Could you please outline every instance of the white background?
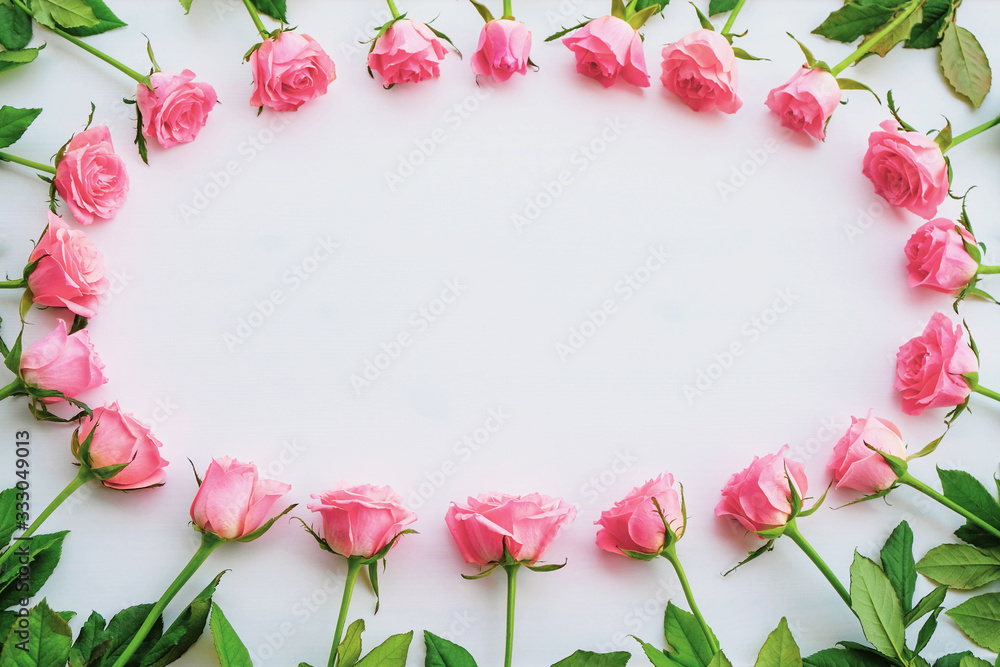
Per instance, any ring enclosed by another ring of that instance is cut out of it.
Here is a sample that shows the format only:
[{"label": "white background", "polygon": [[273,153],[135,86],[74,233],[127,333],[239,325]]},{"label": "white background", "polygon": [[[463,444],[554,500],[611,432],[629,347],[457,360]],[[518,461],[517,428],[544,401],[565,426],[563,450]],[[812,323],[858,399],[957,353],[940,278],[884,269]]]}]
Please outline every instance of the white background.
[{"label": "white background", "polygon": [[[165,70],[189,68],[216,87],[221,102],[196,142],[167,151],[151,146],[149,168],[134,154],[131,110],[119,101],[135,91],[127,78],[50,34],[38,62],[2,77],[3,104],[46,110],[11,152],[43,161],[84,124],[92,100],[129,167],[130,199],[115,220],[85,228],[105,255],[113,286],[90,330],[111,382],[83,397],[93,405],[114,400],[154,425],[171,465],[165,488],[124,494],[96,488],[82,491],[47,522],[46,530],[70,529],[61,566],[43,591],[53,608],[105,614],[158,597],[196,547],[187,512],[196,488],[187,457],[202,471],[214,455],[251,460],[291,486],[302,518],[309,495],[339,482],[390,484],[416,506],[419,535],[402,539],[381,579],[382,609],[373,619],[374,598],[360,585],[350,615],[368,622],[367,648],[393,633],[417,630],[409,664],[422,664],[424,628],[467,646],[484,667],[500,663],[503,643],[503,576],[471,582],[442,520],[449,502],[487,491],[559,495],[578,505],[579,517],[555,542],[546,560],[570,563],[561,572],[520,576],[515,661],[522,666],[547,666],[576,650],[637,649],[630,632],[662,647],[662,610],[668,597],[687,607],[667,562],[631,562],[595,548],[593,521],[632,487],[665,470],[686,488],[690,528],[678,548],[703,611],[735,665],[751,665],[766,634],[786,615],[804,654],[863,637],[857,623],[811,563],[786,539],[769,555],[724,578],[720,575],[760,542],[712,513],[728,476],[786,443],[806,466],[815,496],[827,485],[827,457],[852,416],[875,411],[897,422],[914,448],[939,435],[944,409],[906,418],[892,389],[895,350],[938,310],[951,312],[947,296],[906,288],[902,246],[921,221],[884,205],[860,171],[868,135],[889,113],[865,92],[848,92],[823,144],[783,131],[762,100],[802,62],[789,30],[832,63],[851,49],[808,34],[838,3],[753,0],[738,18],[743,47],[771,62],[740,63],[742,110],[734,116],[693,113],[659,85],[659,48],[699,26],[691,6],[677,1],[644,30],[652,88],[603,87],[576,74],[571,52],[543,36],[608,9],[599,1],[516,3],[515,12],[535,33],[534,59],[542,69],[499,86],[477,86],[468,64],[482,22],[471,6],[458,0],[405,0],[402,9],[450,34],[467,58],[447,57],[439,80],[385,90],[366,75],[361,39],[388,15],[377,1],[290,2],[289,20],[322,43],[336,61],[338,77],[326,97],[284,116],[248,107],[252,75],[240,59],[257,35],[236,0],[197,0],[187,17],[175,1],[118,1],[113,7],[131,27],[89,40],[138,69],[145,68],[145,32]],[[168,623],[215,572],[230,568],[215,597],[261,665],[326,664],[345,569],[343,560],[320,551],[298,524],[281,521],[262,541],[220,549],[167,610]],[[915,526],[918,557],[961,523],[905,488],[883,502],[816,514],[799,526],[846,583],[854,548],[870,556],[902,517]],[[936,65],[937,52],[895,49],[884,61],[873,57],[847,73],[883,93],[891,87],[910,124],[930,130],[950,118],[959,132],[997,112],[996,92],[976,114],[947,90]],[[35,512],[73,477],[67,427],[35,424],[18,398],[0,407],[2,450],[12,484],[14,431],[31,430]],[[15,277],[45,224],[45,189],[26,169],[2,165],[0,263]],[[974,396],[973,414],[963,416],[936,455],[913,465],[915,475],[935,484],[934,465],[967,468],[987,483],[995,471],[999,406]],[[977,184],[968,206],[981,240],[998,248],[997,134],[986,134],[954,150],[956,192]],[[981,302],[962,307],[982,347],[984,385],[1000,386],[1000,310]],[[413,341],[370,385],[356,393],[350,379],[403,331]],[[996,59],[995,6],[968,1],[959,14]],[[575,354],[561,358],[557,348],[608,298],[618,309]],[[683,391],[736,341],[745,349],[702,395],[688,401]],[[652,246],[671,256],[630,299],[615,286],[645,263]],[[277,289],[283,302],[240,344],[225,342],[238,328]],[[482,426],[493,409],[510,417],[473,455],[455,446]],[[945,617],[928,657],[971,646]],[[417,322],[451,280],[462,292],[424,331]],[[204,638],[177,665],[212,665],[215,652]],[[532,199],[547,204],[531,225],[518,230],[512,220]],[[27,343],[49,331],[54,313],[32,312]],[[326,261],[309,263],[320,238],[341,244]],[[10,341],[17,293],[0,300]],[[542,195],[563,170],[570,181],[551,202]],[[386,179],[406,163],[421,163],[392,190]],[[299,286],[285,276],[296,266],[315,269]],[[767,313],[782,292],[793,296],[786,313]],[[843,505],[852,496],[833,492],[827,506]],[[956,217],[959,205],[949,200],[940,214]],[[719,183],[739,184],[724,199]]]}]

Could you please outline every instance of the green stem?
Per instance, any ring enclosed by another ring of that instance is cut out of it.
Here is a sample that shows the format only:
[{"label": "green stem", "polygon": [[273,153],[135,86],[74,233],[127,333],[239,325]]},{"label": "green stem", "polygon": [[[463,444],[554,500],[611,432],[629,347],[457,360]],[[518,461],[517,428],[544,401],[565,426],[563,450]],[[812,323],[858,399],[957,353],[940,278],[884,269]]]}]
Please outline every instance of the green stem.
[{"label": "green stem", "polygon": [[686,599],[692,613],[695,617],[702,628],[705,636],[710,643],[713,655],[717,653],[720,649],[717,641],[713,633],[701,613],[696,603],[688,581],[679,559],[676,553],[675,544],[672,544],[660,554],[671,563],[680,582]]},{"label": "green stem", "polygon": [[25,166],[50,174],[55,175],[57,170],[54,167],[22,158],[4,152],[0,152],[0,161],[16,163]]},{"label": "green stem", "polygon": [[248,11],[255,26],[262,39],[269,39],[269,34],[262,22],[258,12],[250,0],[243,0],[244,5]]},{"label": "green stem", "polygon": [[1000,393],[986,388],[978,384],[972,388],[973,391],[982,395],[986,396],[995,400],[1000,401]]},{"label": "green stem", "polygon": [[965,132],[953,138],[952,142],[944,152],[969,139],[999,124],[1000,124],[1000,116],[995,118]]},{"label": "green stem", "polygon": [[0,289],[22,289],[28,286],[26,279],[19,279],[21,280],[16,280],[0,281]]},{"label": "green stem", "polygon": [[331,651],[328,662],[328,667],[333,667],[337,664],[338,649],[342,638],[354,587],[358,574],[363,566],[360,558],[353,557],[349,557],[347,576],[340,610]]},{"label": "green stem", "polygon": [[791,518],[785,528],[784,534],[789,536],[795,543],[812,561],[838,593],[847,606],[853,610],[850,595],[843,585],[815,550],[805,539],[798,530],[795,520]]},{"label": "green stem", "polygon": [[892,21],[884,27],[876,34],[864,40],[860,46],[849,56],[839,64],[832,68],[831,72],[834,77],[838,76],[841,72],[854,63],[867,53],[876,44],[902,24],[911,14],[925,2],[925,0],[911,0],[904,11]]},{"label": "green stem", "polygon": [[985,521],[961,506],[957,504],[927,485],[913,477],[908,472],[900,476],[898,481],[913,488],[969,520],[993,535],[1000,538],[1000,530]]},{"label": "green stem", "polygon": [[512,11],[512,0],[504,0],[503,5],[503,19],[513,20],[514,17]]},{"label": "green stem", "polygon": [[[0,400],[16,395],[23,392],[25,388],[25,384],[18,378],[4,387],[0,388]],[[2,556],[0,556],[0,562],[2,562]]]},{"label": "green stem", "polygon": [[739,0],[731,12],[729,17],[721,32],[723,36],[729,35],[735,23],[736,19],[746,0]]},{"label": "green stem", "polygon": [[1000,273],[1000,266],[988,266],[980,265],[977,271],[978,274],[995,274]]},{"label": "green stem", "polygon": [[514,615],[516,591],[516,577],[520,564],[514,563],[512,564],[503,566],[507,574],[507,600],[506,633],[505,652],[504,667],[511,667],[512,662],[513,642]]},{"label": "green stem", "polygon": [[393,19],[399,18],[400,14],[395,4],[394,0],[386,0],[389,8],[392,15]]},{"label": "green stem", "polygon": [[202,540],[198,550],[156,603],[124,651],[112,667],[124,667],[135,653],[167,605],[205,561],[214,549],[227,540],[208,532],[202,534]]}]

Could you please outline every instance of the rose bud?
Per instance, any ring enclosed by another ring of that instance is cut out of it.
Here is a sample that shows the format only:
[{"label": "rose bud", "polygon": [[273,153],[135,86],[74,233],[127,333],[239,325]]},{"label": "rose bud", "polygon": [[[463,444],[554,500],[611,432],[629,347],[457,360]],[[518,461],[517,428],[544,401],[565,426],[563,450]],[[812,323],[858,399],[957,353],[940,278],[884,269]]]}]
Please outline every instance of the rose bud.
[{"label": "rose bud", "polygon": [[963,403],[972,391],[969,383],[962,375],[978,372],[978,360],[973,350],[963,339],[963,331],[961,325],[954,325],[948,317],[938,312],[933,315],[922,333],[901,346],[897,354],[895,389],[902,393],[902,410],[909,415],[918,415],[928,408],[957,406]]},{"label": "rose bud", "polygon": [[42,306],[63,307],[80,316],[90,318],[96,315],[99,297],[106,293],[109,283],[105,276],[103,257],[84,232],[72,229],[59,217],[49,211],[47,228],[29,257],[29,263],[38,262],[27,280],[34,303]]},{"label": "rose bud", "polygon": [[96,126],[75,135],[70,141],[57,165],[53,182],[59,195],[66,203],[75,220],[84,225],[92,223],[95,219],[111,219],[125,202],[129,188],[129,179],[122,159],[115,153],[108,128],[104,126]]},{"label": "rose bud", "polygon": [[694,111],[710,111],[716,109],[729,114],[735,113],[743,104],[737,95],[738,75],[737,59],[728,40],[720,34],[712,30],[700,29],[663,48],[661,82],[670,91],[676,95]]},{"label": "rose bud", "polygon": [[322,522],[318,533],[333,552],[346,557],[356,556],[368,559],[378,554],[401,534],[406,526],[416,521],[417,515],[405,507],[400,496],[387,486],[360,485],[352,487],[342,486],[310,496],[320,502],[308,504],[308,509],[319,514]]},{"label": "rose bud", "polygon": [[970,255],[965,244],[976,245],[976,239],[967,231],[959,227],[952,221],[939,218],[923,224],[911,237],[904,248],[907,260],[908,282],[910,287],[923,286],[944,293],[954,293],[964,288],[978,274],[980,263]]},{"label": "rose bud", "polygon": [[782,454],[789,448],[786,444],[777,453],[754,458],[749,467],[731,476],[722,491],[722,499],[715,509],[716,516],[732,516],[748,530],[756,533],[782,527],[790,520],[793,509],[791,502],[792,493],[789,480],[793,482],[800,498],[806,494],[808,482],[802,464],[785,458]]},{"label": "rose bud", "polygon": [[933,218],[939,206],[947,196],[949,188],[948,168],[940,147],[932,138],[917,132],[899,130],[895,121],[887,120],[880,124],[882,131],[873,132],[869,137],[869,148],[864,157],[862,173],[873,183],[876,193],[894,206],[904,208],[926,219]]},{"label": "rose bud", "polygon": [[[678,539],[683,534],[685,525],[679,494],[673,489],[674,479],[670,473],[664,473],[640,486],[633,488],[622,500],[615,503],[612,509],[602,512],[599,520],[594,522],[601,527],[597,534],[596,542],[598,547],[609,552],[625,555],[624,551],[657,556],[668,544],[664,520]],[[659,505],[659,511],[653,501],[654,497]]]},{"label": "rose bud", "polygon": [[[84,441],[93,433],[86,460],[80,461],[92,469],[124,465],[123,469],[113,476],[102,481],[105,486],[116,489],[125,490],[145,488],[162,485],[165,478],[164,468],[169,464],[160,455],[161,442],[153,436],[149,427],[122,410],[116,402],[93,410],[93,416],[84,418],[79,429],[78,441]],[[79,458],[79,450],[72,452]]]},{"label": "rose bud", "polygon": [[246,537],[263,526],[274,503],[291,489],[290,485],[268,479],[259,479],[256,466],[252,463],[242,463],[227,456],[220,459],[212,459],[190,509],[191,518],[199,530],[230,540],[236,540]]},{"label": "rose bud", "polygon": [[208,84],[194,81],[195,74],[188,69],[179,74],[157,72],[151,75],[152,91],[143,84],[138,85],[136,101],[142,117],[142,132],[147,137],[156,139],[163,148],[169,148],[179,144],[193,141],[207,121],[207,117],[217,101],[216,91]]},{"label": "rose bud", "polygon": [[578,73],[595,79],[607,88],[615,84],[620,76],[628,83],[641,87],[650,86],[642,44],[642,39],[636,30],[624,20],[608,15],[590,21],[571,35],[563,38],[562,42],[575,54]]},{"label": "rose bud", "polygon": [[471,60],[471,67],[476,75],[492,77],[498,81],[506,81],[515,73],[526,74],[531,48],[531,34],[522,22],[506,19],[498,19],[487,22],[481,31],[477,48]]},{"label": "rose bud", "polygon": [[841,100],[841,90],[836,78],[829,72],[822,69],[803,66],[797,70],[788,82],[770,91],[766,100],[766,106],[781,119],[782,125],[797,132],[805,132],[817,139],[825,140],[825,126]]},{"label": "rose bud", "polygon": [[[42,389],[59,391],[66,397],[73,398],[85,391],[100,386],[108,381],[103,373],[104,365],[94,350],[87,330],[81,330],[69,336],[66,323],[60,319],[54,329],[46,336],[24,349],[20,361],[21,376],[28,385]],[[63,399],[50,397],[40,399],[45,403],[54,403]]]},{"label": "rose bud", "polygon": [[272,38],[265,39],[261,45],[251,53],[248,59],[253,73],[254,89],[250,99],[250,105],[256,107],[266,106],[277,111],[294,111],[307,102],[326,94],[329,84],[336,79],[335,66],[332,60],[316,41],[308,35],[285,31]]},{"label": "rose bud", "polygon": [[425,24],[409,19],[400,19],[395,21],[374,43],[367,62],[369,68],[381,76],[383,86],[389,87],[398,83],[415,82],[439,77],[439,63],[447,53],[446,47]]},{"label": "rose bud", "polygon": [[873,417],[871,409],[866,418],[859,419],[852,416],[852,423],[846,434],[835,445],[833,454],[827,466],[833,473],[837,488],[848,488],[870,495],[890,488],[896,481],[898,477],[879,452],[899,458],[905,458],[906,450],[899,429],[890,421]]}]

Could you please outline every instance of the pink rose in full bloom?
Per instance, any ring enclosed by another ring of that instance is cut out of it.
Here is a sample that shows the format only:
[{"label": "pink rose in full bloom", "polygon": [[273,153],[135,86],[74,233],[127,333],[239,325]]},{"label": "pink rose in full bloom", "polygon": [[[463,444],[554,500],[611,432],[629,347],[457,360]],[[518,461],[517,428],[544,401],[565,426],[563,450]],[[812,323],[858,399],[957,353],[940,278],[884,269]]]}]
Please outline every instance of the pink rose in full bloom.
[{"label": "pink rose in full bloom", "polygon": [[[88,332],[84,329],[69,335],[65,321],[60,319],[53,330],[41,339],[24,349],[20,362],[21,375],[27,384],[41,389],[61,391],[66,397],[73,398],[85,391],[100,386],[108,381],[103,373],[104,365],[93,348]],[[42,398],[45,403],[57,403],[61,398]]]},{"label": "pink rose in full bloom", "polygon": [[576,519],[576,510],[562,499],[534,493],[523,496],[514,496],[506,494],[482,494],[475,498],[469,497],[466,505],[452,503],[446,515],[446,522],[464,560],[469,563],[485,566],[502,560],[504,542],[513,561],[534,564],[551,544],[560,528]]},{"label": "pink rose in full bloom", "polygon": [[380,75],[382,79],[382,85],[387,87],[395,84],[409,82],[413,83],[439,77],[439,63],[447,53],[446,47],[425,24],[409,19],[401,19],[394,22],[375,42],[367,62],[369,68]]},{"label": "pink rose in full bloom", "polygon": [[800,497],[804,497],[807,492],[807,481],[803,464],[785,458],[783,454],[789,448],[786,444],[777,453],[754,458],[749,467],[731,476],[722,491],[722,499],[715,509],[716,516],[732,516],[748,530],[754,532],[764,531],[786,525],[792,512],[789,476],[794,484]]},{"label": "pink rose in full bloom", "polygon": [[103,482],[107,487],[123,490],[146,488],[163,484],[165,477],[164,469],[168,464],[160,455],[161,443],[153,435],[149,427],[121,409],[116,402],[93,410],[93,416],[84,418],[79,429],[78,438],[81,444],[93,431],[93,437],[85,464],[94,469],[127,464],[121,471]]},{"label": "pink rose in full bloom", "polygon": [[[906,452],[900,431],[892,422],[872,416],[871,409],[866,418],[859,419],[852,416],[852,424],[846,433],[837,443],[827,467],[832,471],[837,488],[847,488],[862,492],[867,495],[888,489],[897,480],[897,476],[879,453],[880,452],[903,459]],[[875,448],[878,452],[874,451],[868,446]]]},{"label": "pink rose in full bloom", "polygon": [[979,262],[971,257],[965,246],[965,241],[974,246],[976,242],[974,238],[967,230],[959,228],[954,222],[943,218],[939,218],[923,224],[911,237],[904,248],[907,261],[908,281],[909,287],[924,286],[943,293],[953,293],[962,289],[975,277],[979,269]]},{"label": "pink rose in full bloom", "polygon": [[188,69],[179,74],[158,72],[151,75],[152,90],[140,83],[137,89],[137,104],[142,116],[142,132],[147,137],[156,139],[163,148],[169,148],[178,144],[192,142],[205,124],[209,113],[217,102],[216,91],[208,84],[194,81],[195,74]]},{"label": "pink rose in full bloom", "polygon": [[724,36],[712,30],[700,29],[663,48],[661,82],[669,90],[676,95],[694,111],[708,111],[716,109],[729,114],[735,113],[743,104],[737,95],[738,77],[737,59],[730,44]]},{"label": "pink rose in full bloom", "polygon": [[901,346],[897,354],[895,389],[902,393],[902,410],[909,415],[918,415],[928,408],[956,406],[964,402],[971,392],[971,386],[961,375],[978,372],[978,360],[973,350],[963,339],[963,331],[961,325],[954,325],[948,317],[939,312],[933,315],[922,333]]},{"label": "pink rose in full bloom", "polygon": [[917,132],[899,130],[895,121],[887,120],[880,124],[882,131],[873,132],[869,137],[869,147],[864,157],[862,173],[874,184],[875,192],[894,206],[904,208],[926,219],[932,218],[947,195],[949,188],[947,165],[939,145],[932,138]]},{"label": "pink rose in full bloom", "polygon": [[60,197],[64,200],[75,219],[81,224],[91,224],[95,218],[110,220],[125,202],[129,188],[129,179],[122,159],[115,153],[107,126],[96,126],[75,135],[70,141],[56,167],[56,172],[53,182]]},{"label": "pink rose in full bloom", "polygon": [[678,537],[683,533],[685,523],[679,495],[673,488],[674,479],[670,473],[664,473],[631,490],[622,500],[615,503],[612,509],[602,512],[600,519],[594,524],[601,526],[596,539],[597,546],[604,550],[622,555],[622,550],[648,554],[659,554],[666,544],[666,527],[651,499],[656,499],[669,526]]},{"label": "pink rose in full bloom", "polygon": [[641,37],[626,21],[609,15],[592,20],[571,35],[563,38],[562,42],[575,54],[578,73],[595,79],[607,88],[616,83],[619,76],[632,85],[647,88],[650,84],[646,66]]},{"label": "pink rose in full bloom", "polygon": [[322,522],[318,533],[335,553],[348,557],[356,556],[367,559],[377,554],[398,536],[406,526],[415,522],[418,516],[403,505],[402,498],[387,486],[360,485],[352,487],[342,486],[310,496],[320,502],[308,504],[308,509],[319,514]]},{"label": "pink rose in full bloom", "polygon": [[823,140],[825,136],[825,125],[841,101],[841,91],[837,80],[830,72],[817,68],[810,68],[803,66],[797,70],[788,82],[770,91],[766,100],[766,106],[780,118],[783,126],[798,132],[805,132],[817,139]]},{"label": "pink rose in full bloom", "polygon": [[248,58],[253,73],[254,89],[249,104],[255,107],[266,106],[277,111],[295,111],[303,104],[325,94],[329,85],[336,77],[335,66],[332,60],[316,41],[308,35],[285,31],[272,38],[266,39]]},{"label": "pink rose in full bloom", "polygon": [[291,489],[290,485],[268,479],[259,479],[256,466],[252,463],[242,463],[227,456],[220,459],[212,459],[190,509],[191,518],[199,529],[226,539],[240,539],[260,528],[265,522],[274,503]]},{"label": "pink rose in full bloom", "polygon": [[478,46],[471,60],[471,67],[476,75],[492,77],[501,82],[506,81],[515,73],[526,74],[531,46],[531,33],[522,22],[506,19],[498,19],[487,22],[481,31]]},{"label": "pink rose in full bloom", "polygon": [[35,303],[44,306],[65,307],[75,314],[87,318],[93,317],[97,311],[99,297],[107,291],[109,282],[106,278],[102,255],[82,231],[70,229],[67,223],[50,211],[48,217],[49,223],[42,237],[29,257],[29,263],[38,261],[37,267],[28,276],[28,285]]}]

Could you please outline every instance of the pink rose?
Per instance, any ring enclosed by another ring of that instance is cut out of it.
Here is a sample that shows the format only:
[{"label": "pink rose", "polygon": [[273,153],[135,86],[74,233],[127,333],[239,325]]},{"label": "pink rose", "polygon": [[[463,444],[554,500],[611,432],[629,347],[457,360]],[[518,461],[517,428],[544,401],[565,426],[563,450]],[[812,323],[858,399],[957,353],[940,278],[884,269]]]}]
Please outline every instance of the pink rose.
[{"label": "pink rose", "polygon": [[294,111],[307,102],[326,94],[329,85],[336,77],[335,66],[332,60],[316,41],[308,35],[282,31],[277,37],[266,39],[248,58],[253,73],[254,89],[249,104],[255,107],[266,106],[277,111]]},{"label": "pink rose", "polygon": [[54,184],[59,195],[65,202],[77,222],[84,225],[92,223],[95,218],[110,220],[125,202],[129,187],[129,179],[122,159],[115,153],[108,128],[104,126],[96,126],[75,135],[68,144],[62,157],[56,165]]},{"label": "pink rose", "polygon": [[398,83],[415,82],[439,77],[439,63],[447,53],[445,46],[425,24],[409,19],[401,19],[394,22],[375,42],[367,60],[368,67],[382,77],[382,85],[387,87]]},{"label": "pink rose", "polygon": [[107,487],[123,490],[146,488],[163,484],[165,477],[164,469],[168,464],[160,455],[161,442],[153,436],[150,428],[127,413],[122,412],[117,402],[95,409],[92,417],[83,418],[77,437],[81,443],[93,432],[93,437],[89,450],[89,460],[83,462],[93,469],[128,464],[120,472],[103,482]]},{"label": "pink rose", "polygon": [[917,132],[898,130],[895,120],[887,120],[880,124],[882,131],[873,132],[869,137],[869,148],[864,157],[862,173],[874,184],[875,192],[894,206],[904,208],[926,219],[932,218],[947,195],[949,188],[948,171],[946,162],[940,148],[932,138]]},{"label": "pink rose", "polygon": [[888,489],[897,480],[897,476],[879,453],[870,449],[869,445],[880,452],[903,459],[906,453],[901,433],[891,421],[873,417],[871,409],[866,418],[859,419],[852,416],[852,423],[846,434],[835,445],[833,454],[827,466],[833,473],[837,488],[847,488],[862,492],[867,495]]},{"label": "pink rose", "polygon": [[600,519],[594,524],[601,526],[596,539],[597,546],[612,553],[622,554],[622,550],[648,554],[659,554],[666,544],[664,523],[652,501],[655,497],[668,524],[678,537],[683,533],[685,522],[678,493],[673,489],[674,479],[669,473],[665,473],[631,490],[624,499],[615,503],[612,509],[602,512]]},{"label": "pink rose", "polygon": [[563,38],[562,42],[575,54],[578,73],[596,79],[606,88],[615,84],[620,76],[627,82],[635,86],[646,87],[650,85],[640,35],[626,21],[612,16],[603,16],[589,22],[571,35]]},{"label": "pink rose", "polygon": [[67,308],[75,314],[87,318],[93,317],[97,313],[98,299],[107,291],[109,283],[105,276],[103,257],[96,247],[82,231],[73,230],[59,217],[49,211],[48,217],[49,223],[42,237],[29,257],[29,262],[39,262],[28,278],[28,286],[37,305]]},{"label": "pink rose", "polygon": [[480,34],[478,46],[471,60],[471,67],[476,75],[492,77],[501,82],[506,81],[515,73],[526,74],[531,46],[531,33],[522,22],[505,19],[498,19],[486,23]]},{"label": "pink rose", "polygon": [[308,509],[321,515],[322,524],[318,533],[335,553],[348,557],[357,556],[367,559],[377,554],[397,537],[406,526],[416,521],[417,515],[404,507],[402,500],[389,486],[379,487],[369,485],[350,487],[343,486],[310,496],[320,502],[307,505]]},{"label": "pink rose", "polygon": [[776,453],[754,458],[749,467],[731,477],[722,491],[722,499],[715,509],[716,516],[728,515],[734,518],[748,530],[754,533],[784,526],[791,517],[792,510],[789,477],[795,485],[800,497],[804,497],[807,492],[807,481],[803,464],[784,458],[783,453],[789,448],[786,444]]},{"label": "pink rose", "polygon": [[963,341],[963,333],[961,325],[954,325],[948,317],[938,312],[933,315],[922,333],[901,346],[897,354],[895,389],[902,393],[902,410],[909,415],[918,415],[928,408],[955,406],[964,402],[971,392],[970,385],[961,375],[978,372],[978,361],[971,347]]},{"label": "pink rose", "polygon": [[[60,319],[54,329],[46,336],[24,349],[20,362],[21,375],[27,384],[41,389],[61,391],[66,397],[73,398],[85,391],[100,386],[108,381],[103,373],[104,365],[94,350],[88,332],[84,329],[69,336],[65,321]],[[61,398],[42,398],[43,403],[57,403]]]},{"label": "pink rose", "polygon": [[274,503],[291,489],[290,485],[267,479],[259,479],[256,466],[252,463],[243,463],[228,457],[212,460],[191,506],[190,514],[196,526],[201,530],[226,539],[240,539],[255,531],[263,525]]},{"label": "pink rose", "polygon": [[715,109],[731,114],[736,112],[743,105],[736,93],[738,82],[737,60],[730,44],[721,34],[708,29],[700,29],[663,48],[661,81],[665,87],[676,95],[694,111],[709,111]]},{"label": "pink rose", "polygon": [[780,117],[782,125],[797,132],[805,132],[817,139],[823,140],[825,136],[825,125],[841,101],[841,91],[837,80],[830,72],[820,69],[803,66],[784,84],[770,91],[766,100],[766,106]]},{"label": "pink rose", "polygon": [[446,515],[446,522],[463,558],[467,562],[483,566],[502,561],[504,541],[514,561],[533,564],[538,560],[553,541],[560,527],[574,521],[576,510],[563,500],[534,493],[523,496],[514,496],[506,494],[483,494],[475,498],[469,497],[465,506],[452,503]]},{"label": "pink rose", "polygon": [[145,136],[156,139],[163,148],[169,148],[178,144],[192,142],[206,122],[209,113],[217,102],[216,91],[208,84],[194,81],[195,74],[188,69],[179,74],[157,72],[151,75],[152,90],[140,83],[137,89],[137,104],[142,116],[142,131]]},{"label": "pink rose", "polygon": [[976,242],[973,236],[965,229],[961,229],[952,221],[941,218],[924,223],[911,237],[905,247],[905,254],[907,259],[908,283],[910,287],[923,286],[944,293],[953,293],[962,289],[977,275],[980,263],[970,256],[965,246],[965,241],[974,246]]}]

